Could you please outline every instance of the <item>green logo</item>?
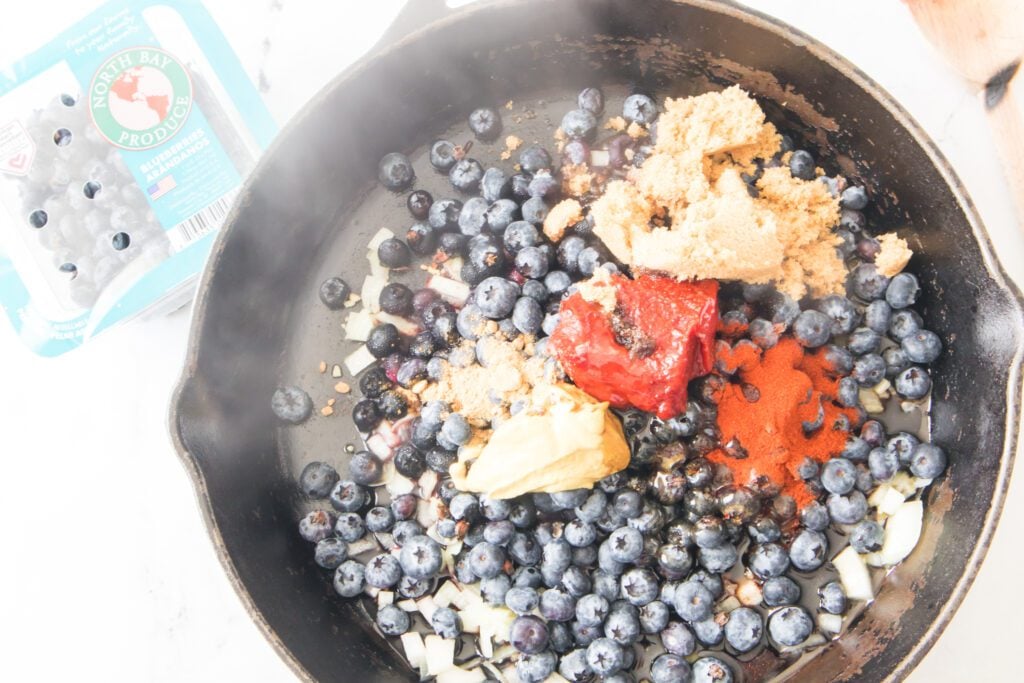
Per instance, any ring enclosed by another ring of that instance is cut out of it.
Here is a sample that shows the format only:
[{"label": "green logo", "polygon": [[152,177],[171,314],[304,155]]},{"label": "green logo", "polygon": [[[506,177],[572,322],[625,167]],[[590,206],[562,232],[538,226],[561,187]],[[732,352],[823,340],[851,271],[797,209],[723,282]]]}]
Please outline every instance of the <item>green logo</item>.
[{"label": "green logo", "polygon": [[89,106],[94,123],[101,134],[111,143],[124,149],[141,150],[154,147],[167,141],[180,131],[188,117],[193,101],[192,82],[186,69],[177,59],[162,49],[154,47],[134,47],[109,57],[95,73],[89,89]]}]

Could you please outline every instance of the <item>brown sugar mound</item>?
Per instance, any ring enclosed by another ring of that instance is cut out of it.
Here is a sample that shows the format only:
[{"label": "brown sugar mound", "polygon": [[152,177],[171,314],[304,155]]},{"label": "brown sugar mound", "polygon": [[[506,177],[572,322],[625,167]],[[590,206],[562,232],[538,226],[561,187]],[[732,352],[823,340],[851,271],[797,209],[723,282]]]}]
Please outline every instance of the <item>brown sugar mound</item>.
[{"label": "brown sugar mound", "polygon": [[836,249],[841,240],[832,231],[839,219],[839,204],[822,182],[795,179],[785,167],[766,168],[757,183],[756,198],[739,174],[756,172],[755,160],[769,160],[779,151],[781,138],[754,99],[736,85],[723,91],[682,99],[668,99],[658,123],[658,135],[653,154],[624,181],[613,181],[591,208],[595,233],[618,259],[638,270],[662,271],[681,279],[729,279],[757,283],[774,282],[780,290],[798,299],[809,291],[816,296],[842,291],[847,271]]}]

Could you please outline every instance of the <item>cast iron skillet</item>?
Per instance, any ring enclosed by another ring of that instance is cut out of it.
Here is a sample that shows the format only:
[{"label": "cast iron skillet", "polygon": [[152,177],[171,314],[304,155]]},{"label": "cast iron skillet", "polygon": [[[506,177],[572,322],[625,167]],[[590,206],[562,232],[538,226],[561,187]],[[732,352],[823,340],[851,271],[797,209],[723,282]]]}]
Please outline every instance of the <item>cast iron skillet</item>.
[{"label": "cast iron skillet", "polygon": [[[356,439],[344,400],[333,418],[316,417],[302,427],[281,429],[271,416],[268,399],[278,382],[300,384],[322,405],[335,381],[316,372],[319,361],[339,362],[351,348],[339,341],[342,315],[325,310],[315,299],[317,282],[338,273],[357,286],[366,272],[365,242],[383,224],[402,234],[410,222],[402,196],[387,195],[373,180],[378,159],[388,151],[411,152],[421,181],[436,197],[451,193],[422,157],[424,145],[440,133],[457,140],[470,139],[461,124],[471,107],[514,100],[513,110],[503,110],[509,131],[551,143],[547,119],[557,122],[580,87],[598,83],[620,98],[630,86],[661,98],[739,83],[758,96],[774,121],[849,177],[866,184],[876,201],[870,219],[881,230],[900,229],[917,253],[911,265],[924,287],[925,323],[943,337],[947,351],[934,367],[933,434],[953,455],[948,473],[928,494],[924,533],[914,553],[890,576],[877,599],[843,638],[820,650],[812,666],[785,674],[809,681],[902,679],[928,650],[952,616],[978,570],[1002,508],[1017,437],[1023,330],[1020,297],[999,266],[970,199],[934,144],[886,93],[835,53],[783,24],[730,4],[698,0],[506,0],[467,8],[431,22],[416,15],[403,19],[410,34],[363,60],[334,80],[278,138],[250,179],[218,240],[200,286],[187,359],[170,418],[177,446],[192,475],[212,539],[233,585],[268,639],[303,680],[412,680],[412,672],[366,626],[351,604],[334,597],[328,573],[317,568],[294,526],[306,505],[294,495],[294,477],[302,463],[316,458],[344,466],[344,443]],[[745,665],[747,679],[773,672],[778,663],[766,654]],[[497,147],[477,146],[472,154],[486,163],[497,163]]]}]

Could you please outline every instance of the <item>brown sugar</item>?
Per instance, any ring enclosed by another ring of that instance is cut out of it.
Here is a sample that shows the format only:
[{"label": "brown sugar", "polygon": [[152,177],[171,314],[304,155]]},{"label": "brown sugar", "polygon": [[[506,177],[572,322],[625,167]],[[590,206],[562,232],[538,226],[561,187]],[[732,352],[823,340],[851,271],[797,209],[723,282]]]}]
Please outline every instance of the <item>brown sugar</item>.
[{"label": "brown sugar", "polygon": [[560,241],[569,227],[583,219],[582,205],[575,199],[568,198],[561,201],[551,208],[543,223],[543,233],[554,242]]},{"label": "brown sugar", "polygon": [[586,164],[574,165],[568,164],[563,167],[561,172],[563,192],[572,197],[582,197],[592,190],[594,183],[594,176],[589,170]]},{"label": "brown sugar", "polygon": [[832,231],[839,219],[839,205],[822,182],[795,179],[785,166],[766,168],[753,191],[739,174],[757,172],[755,160],[771,159],[779,150],[781,139],[754,99],[736,85],[724,91],[681,99],[668,99],[658,123],[658,138],[652,155],[624,181],[612,181],[592,207],[594,231],[617,258],[637,269],[665,272],[682,279],[731,279],[757,283],[774,282],[779,289],[798,298],[809,291],[817,296],[841,291],[847,272],[836,250],[840,240]]},{"label": "brown sugar", "polygon": [[881,248],[875,259],[875,266],[878,272],[887,277],[893,277],[904,269],[913,254],[905,240],[899,237],[894,233],[888,233],[877,237]]}]

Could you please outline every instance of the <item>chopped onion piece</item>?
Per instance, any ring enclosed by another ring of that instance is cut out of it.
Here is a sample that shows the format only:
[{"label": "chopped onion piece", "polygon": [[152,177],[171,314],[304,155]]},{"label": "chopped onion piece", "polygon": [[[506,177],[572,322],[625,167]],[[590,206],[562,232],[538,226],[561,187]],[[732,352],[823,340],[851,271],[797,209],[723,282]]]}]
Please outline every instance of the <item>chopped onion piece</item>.
[{"label": "chopped onion piece", "polygon": [[351,311],[346,319],[343,331],[345,339],[350,341],[365,342],[374,325],[373,318],[369,312],[364,306],[356,310]]},{"label": "chopped onion piece", "polygon": [[367,249],[375,254],[378,248],[382,242],[395,236],[389,228],[381,227],[367,243]]},{"label": "chopped onion piece", "polygon": [[348,544],[349,552],[349,556],[353,557],[370,551],[376,552],[380,550],[380,545],[369,535],[367,535],[362,538]]},{"label": "chopped onion piece", "polygon": [[378,433],[370,435],[366,442],[368,450],[382,460],[389,460],[393,454],[393,449],[387,443],[384,437]]},{"label": "chopped onion piece", "polygon": [[890,481],[890,485],[906,497],[913,495],[916,491],[915,478],[906,472],[898,471]]},{"label": "chopped onion piece", "polygon": [[385,606],[394,604],[394,598],[395,594],[391,591],[381,591],[377,596],[377,605],[379,609]]},{"label": "chopped onion piece", "polygon": [[851,546],[846,546],[833,560],[833,564],[837,571],[844,589],[848,598],[856,600],[869,601],[874,598],[871,577],[864,560]]},{"label": "chopped onion piece", "polygon": [[399,608],[406,612],[413,612],[418,611],[418,607],[414,599],[405,599],[407,600],[402,600],[396,603]]},{"label": "chopped onion piece", "polygon": [[840,615],[827,613],[818,614],[818,627],[824,632],[831,634],[838,634],[842,628],[842,616]]},{"label": "chopped onion piece", "polygon": [[436,635],[428,635],[425,639],[425,652],[426,672],[428,676],[435,676],[454,667],[454,661],[455,639],[444,639]]},{"label": "chopped onion piece", "polygon": [[718,603],[719,610],[727,613],[732,611],[741,606],[740,600],[733,596],[728,596]]},{"label": "chopped onion piece", "polygon": [[375,363],[377,359],[368,350],[365,345],[361,345],[355,351],[347,356],[343,362],[350,375],[356,375]]},{"label": "chopped onion piece", "polygon": [[923,512],[923,505],[920,500],[906,501],[887,521],[885,527],[885,537],[882,548],[879,552],[880,559],[885,566],[893,566],[907,557],[917,544],[922,530]]},{"label": "chopped onion piece", "polygon": [[414,491],[416,486],[415,482],[396,472],[392,477],[390,481],[387,482],[386,487],[389,493],[394,496],[409,494]]},{"label": "chopped onion piece", "polygon": [[595,149],[591,151],[591,161],[590,165],[595,168],[608,166],[610,163],[610,153],[606,150]]},{"label": "chopped onion piece", "polygon": [[461,270],[465,260],[460,256],[455,256],[448,259],[442,264],[441,269],[452,279],[459,281],[461,281]]},{"label": "chopped onion piece", "polygon": [[438,474],[432,470],[428,470],[421,475],[418,481],[420,488],[422,499],[430,498],[434,493],[440,480]]},{"label": "chopped onion piece", "polygon": [[469,670],[458,667],[454,667],[437,674],[436,683],[483,683],[487,680],[486,676],[481,669],[475,667]]},{"label": "chopped onion piece", "polygon": [[434,275],[429,278],[426,284],[428,288],[432,289],[438,293],[443,299],[454,306],[459,307],[464,305],[470,296],[470,289],[469,285],[463,282],[449,278]]},{"label": "chopped onion piece", "polygon": [[400,640],[402,644],[406,659],[413,668],[425,669],[425,648],[422,636],[413,630],[400,636]]},{"label": "chopped onion piece", "polygon": [[458,595],[462,592],[456,584],[451,581],[445,581],[436,591],[433,596],[433,600],[437,607],[447,607],[451,606]]},{"label": "chopped onion piece", "polygon": [[377,313],[380,311],[379,304],[379,300],[381,292],[388,283],[386,278],[379,277],[371,274],[364,279],[360,293],[365,307],[372,313]]},{"label": "chopped onion piece", "polygon": [[419,333],[422,329],[420,325],[410,319],[381,312],[376,312],[374,317],[378,323],[390,323],[396,327],[398,332],[406,336],[414,336]]},{"label": "chopped onion piece", "polygon": [[427,621],[429,622],[432,616],[438,607],[431,596],[426,596],[417,600],[417,608]]}]

